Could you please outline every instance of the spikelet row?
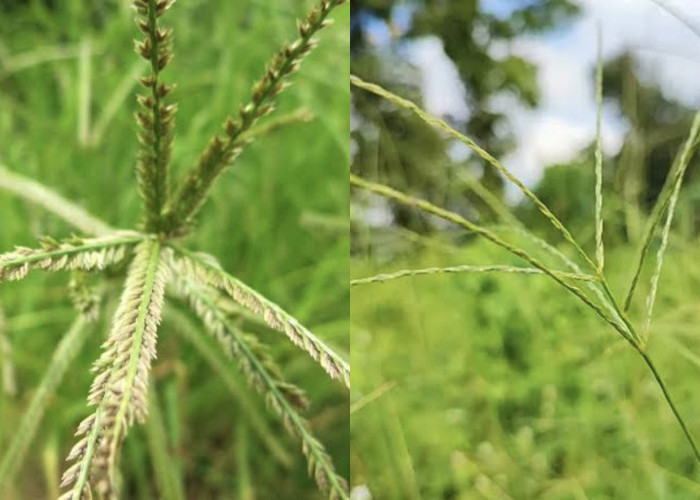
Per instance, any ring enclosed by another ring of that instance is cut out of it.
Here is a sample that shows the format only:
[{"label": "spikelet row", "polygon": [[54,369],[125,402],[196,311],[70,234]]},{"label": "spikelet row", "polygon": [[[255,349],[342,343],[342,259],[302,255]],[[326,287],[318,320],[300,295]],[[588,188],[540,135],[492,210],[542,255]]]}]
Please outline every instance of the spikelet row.
[{"label": "spikelet row", "polygon": [[257,120],[274,110],[274,98],[289,86],[288,78],[296,71],[307,54],[316,47],[317,43],[313,36],[330,22],[327,18],[331,11],[346,0],[323,0],[309,12],[305,19],[298,22],[298,37],[294,42],[284,45],[273,57],[261,79],[252,86],[251,101],[240,107],[237,118],[228,118],[224,124],[224,138],[216,134],[200,157],[196,166],[177,189],[172,206],[169,211],[167,224],[171,231],[179,231],[182,225],[187,225],[205,199],[213,183],[225,167],[234,161],[250,138],[246,138],[246,133]]},{"label": "spikelet row", "polygon": [[89,239],[73,238],[63,241],[58,241],[48,238],[43,240],[41,248],[36,249],[24,247],[17,247],[14,251],[0,255],[0,282],[5,281],[19,280],[23,278],[33,269],[52,271],[67,270],[102,270],[123,260],[136,243],[143,240],[144,236],[134,232],[119,232],[109,236]]},{"label": "spikelet row", "polygon": [[313,359],[319,363],[332,378],[342,380],[348,388],[350,384],[350,365],[293,317],[278,306],[260,294],[237,279],[223,271],[214,258],[204,254],[194,254],[178,248],[179,256],[174,259],[174,266],[176,273],[180,276],[187,276],[221,290],[225,292],[237,302],[265,320],[270,327],[286,334],[293,343],[308,353]]},{"label": "spikelet row", "polygon": [[148,379],[151,363],[156,354],[155,347],[158,327],[161,318],[165,286],[169,278],[169,269],[162,257],[168,250],[162,250],[157,240],[147,240],[138,247],[127,278],[122,296],[114,317],[110,334],[103,346],[103,353],[92,368],[96,375],[88,396],[88,404],[96,407],[95,412],[80,423],[76,434],[80,439],[70,452],[67,461],[73,463],[64,473],[60,487],[69,489],[60,499],[76,499],[88,491],[88,480],[104,498],[113,498],[115,494],[115,473],[118,451],[129,427],[136,420],[142,422],[147,414],[147,399]]},{"label": "spikelet row", "polygon": [[306,399],[302,391],[279,379],[279,369],[273,367],[271,360],[267,361],[265,352],[261,358],[260,344],[251,336],[244,335],[228,322],[225,314],[216,304],[212,297],[197,284],[188,279],[180,279],[178,283],[179,290],[187,297],[192,307],[210,332],[219,342],[227,355],[236,360],[245,376],[254,388],[264,395],[267,406],[280,417],[287,431],[302,442],[302,450],[307,460],[309,476],[313,477],[320,489],[332,499],[348,499],[348,488],[345,479],[336,473],[332,460],[321,443],[311,434],[308,424],[293,407],[306,404]]},{"label": "spikelet row", "polygon": [[136,113],[136,120],[139,127],[138,136],[141,147],[138,157],[137,168],[138,187],[144,201],[145,225],[147,231],[158,232],[161,213],[167,200],[168,190],[168,172],[171,159],[176,104],[168,104],[164,101],[174,87],[160,82],[160,73],[172,59],[172,29],[162,28],[159,24],[159,19],[173,4],[175,0],[135,0],[133,5],[137,13],[136,23],[144,35],[144,40],[136,42],[135,48],[137,53],[151,64],[151,74],[141,78],[141,82],[148,92],[144,95],[139,95],[137,99],[143,110]]},{"label": "spikelet row", "polygon": [[282,372],[279,367],[270,356],[267,346],[261,343],[255,336],[244,333],[229,323],[220,320],[227,317],[224,310],[219,303],[218,292],[186,278],[180,278],[175,281],[178,290],[188,301],[193,310],[205,321],[209,332],[213,335],[220,344],[227,356],[237,360],[240,369],[250,386],[261,394],[265,394],[266,388],[266,383],[242,352],[242,344],[246,345],[248,349],[272,377],[277,388],[294,407],[301,410],[307,409],[309,403],[304,391],[296,386],[283,380]]}]

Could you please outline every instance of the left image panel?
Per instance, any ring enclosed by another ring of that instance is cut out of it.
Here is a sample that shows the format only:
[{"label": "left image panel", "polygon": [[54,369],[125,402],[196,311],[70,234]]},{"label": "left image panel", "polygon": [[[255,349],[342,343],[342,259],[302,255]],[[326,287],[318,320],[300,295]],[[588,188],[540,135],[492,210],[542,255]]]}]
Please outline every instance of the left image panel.
[{"label": "left image panel", "polygon": [[11,0],[0,3],[0,498],[9,500],[33,498],[187,499],[191,498],[284,499],[349,499],[349,184],[349,5],[343,0],[292,0],[220,2],[41,0]]}]

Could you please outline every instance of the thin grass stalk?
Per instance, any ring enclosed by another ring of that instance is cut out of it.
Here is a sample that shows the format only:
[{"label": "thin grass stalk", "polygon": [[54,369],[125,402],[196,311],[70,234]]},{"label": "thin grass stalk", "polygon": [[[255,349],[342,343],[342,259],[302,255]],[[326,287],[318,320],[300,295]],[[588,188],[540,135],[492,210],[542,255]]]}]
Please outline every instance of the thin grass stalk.
[{"label": "thin grass stalk", "polygon": [[675,186],[682,181],[693,154],[697,148],[700,135],[700,110],[694,116],[689,134],[678,157],[678,163],[669,172],[668,178],[653,210],[651,218],[645,233],[643,242],[639,251],[633,276],[625,298],[623,311],[627,312],[630,308],[648,251],[657,227],[660,223],[673,195]]},{"label": "thin grass stalk", "polygon": [[[509,211],[498,198],[497,198],[476,179],[467,177],[465,180],[476,194],[517,234],[524,237],[549,254],[560,261],[570,269],[572,276],[588,276],[583,273],[578,265],[556,248],[527,229],[522,222]],[[585,283],[587,288],[593,292],[615,320],[621,323],[626,323],[631,333],[635,331],[621,312],[612,295],[605,292],[592,280]],[[604,276],[600,274],[599,279],[607,287]]]},{"label": "thin grass stalk", "polygon": [[110,97],[102,105],[102,110],[99,116],[98,116],[92,129],[89,142],[92,147],[96,147],[100,145],[110,124],[117,113],[122,109],[133,88],[137,83],[137,77],[143,72],[145,65],[144,60],[138,60],[133,64],[131,68],[122,78]]},{"label": "thin grass stalk", "polygon": [[243,419],[239,419],[236,424],[235,437],[235,453],[237,464],[237,491],[239,500],[255,500],[255,488],[250,465],[250,453],[251,449],[250,442],[250,435],[247,424]]},{"label": "thin grass stalk", "polygon": [[317,44],[313,37],[320,30],[331,23],[327,18],[334,9],[346,0],[321,0],[307,15],[303,21],[298,22],[298,38],[290,44],[283,46],[268,65],[264,76],[253,86],[251,100],[240,108],[237,119],[228,118],[224,124],[225,138],[215,135],[199,159],[197,164],[186,176],[176,189],[173,202],[168,210],[168,228],[170,232],[182,232],[204,202],[214,183],[227,166],[239,155],[245,145],[251,138],[245,136],[257,120],[274,110],[274,98],[290,85],[287,80],[299,67],[305,56],[313,50]]},{"label": "thin grass stalk", "polygon": [[[246,416],[251,430],[255,433],[272,457],[286,469],[290,468],[292,464],[292,458],[269,426],[267,421],[256,403],[241,385],[241,381],[234,375],[224,352],[214,347],[201,329],[188,315],[176,308],[167,308],[166,313],[166,324],[168,328],[173,330],[189,343],[199,354],[212,370],[222,381]],[[172,318],[172,323],[167,319]]]},{"label": "thin grass stalk", "polygon": [[15,368],[12,349],[12,345],[7,335],[7,323],[3,308],[0,305],[0,377],[2,380],[2,389],[3,393],[10,397],[16,396],[17,390]]},{"label": "thin grass stalk", "polygon": [[300,108],[295,111],[286,114],[276,118],[267,120],[262,124],[253,127],[240,136],[242,141],[248,141],[256,139],[274,132],[282,128],[292,125],[302,123],[307,123],[315,119],[313,114],[308,108]]},{"label": "thin grass stalk", "polygon": [[696,459],[700,464],[700,453],[694,439],[671,397],[669,392],[664,382],[648,354],[642,349],[637,349],[637,350],[644,360],[646,364],[651,371],[662,392],[665,399],[672,411],[694,453]]},{"label": "thin grass stalk", "polygon": [[595,152],[595,236],[597,268],[598,274],[602,276],[604,269],[603,217],[602,213],[603,201],[602,186],[603,168],[602,137],[602,116],[603,94],[603,71],[602,48],[602,30],[598,25],[597,42],[596,85],[596,129]]},{"label": "thin grass stalk", "polygon": [[293,403],[283,391],[286,385],[270,372],[267,365],[256,353],[250,344],[251,338],[247,338],[229,323],[227,318],[206,293],[191,281],[182,281],[183,292],[187,294],[193,308],[207,328],[221,344],[224,351],[239,362],[242,371],[255,379],[258,390],[265,395],[266,403],[282,420],[287,431],[302,442],[302,449],[308,463],[308,471],[322,491],[327,494],[331,500],[349,500],[348,488],[345,480],[336,473],[332,460],[320,442],[311,434],[307,422],[299,414]]},{"label": "thin grass stalk", "polygon": [[80,52],[78,62],[78,106],[77,135],[79,143],[84,146],[88,144],[91,122],[91,103],[92,99],[91,95],[92,83],[92,43],[89,38],[85,38],[80,45]]},{"label": "thin grass stalk", "polygon": [[[409,269],[401,270],[390,273],[384,273],[368,277],[350,280],[350,287],[384,282],[409,277],[442,274],[483,273],[495,272],[500,273],[545,275],[544,271],[537,268],[500,265],[481,266],[463,265],[458,266],[444,267],[434,267],[418,269]],[[594,282],[599,280],[596,276],[563,272],[553,270],[552,273],[557,275],[563,279],[567,279]]]},{"label": "thin grass stalk", "polygon": [[624,323],[621,324],[608,316],[600,305],[596,304],[577,287],[569,283],[556,274],[544,264],[523,250],[512,245],[490,231],[467,220],[458,214],[438,207],[427,201],[412,197],[387,186],[365,180],[353,174],[350,174],[350,184],[368,190],[374,193],[409,207],[413,207],[453,223],[478,235],[488,240],[512,254],[528,262],[533,266],[541,270],[577,297],[594,311],[600,317],[622,335],[622,337],[633,345],[636,345],[635,335],[630,331]]},{"label": "thin grass stalk", "polygon": [[50,401],[59,385],[84,344],[90,331],[86,326],[88,321],[81,315],[73,323],[56,348],[39,385],[35,391],[18,427],[13,431],[11,440],[0,463],[0,492],[12,481],[15,474],[25,460],[27,451],[32,443],[39,425],[43,418]]},{"label": "thin grass stalk", "polygon": [[280,307],[239,280],[225,272],[213,257],[205,254],[196,254],[178,246],[172,246],[180,256],[172,263],[179,277],[188,277],[207,284],[226,293],[237,302],[264,319],[269,326],[278,331],[285,333],[293,343],[308,353],[332,378],[342,380],[349,389],[350,383],[350,367],[348,362],[335,352],[305,327],[295,318]]},{"label": "thin grass stalk", "polygon": [[575,240],[568,230],[542,201],[499,161],[489,153],[482,148],[471,138],[459,132],[443,121],[427,113],[411,101],[402,98],[378,85],[366,82],[358,77],[351,74],[350,79],[351,84],[368,91],[391,102],[396,105],[412,112],[427,124],[444,132],[468,146],[473,151],[481,158],[495,168],[509,181],[517,187],[526,197],[532,201],[544,216],[562,235],[591,267],[592,269],[597,270],[597,266]]},{"label": "thin grass stalk", "polygon": [[148,397],[148,409],[149,417],[146,422],[146,433],[155,479],[158,488],[159,500],[182,500],[186,498],[179,470],[168,444],[166,430],[156,392],[151,390]]},{"label": "thin grass stalk", "polygon": [[67,200],[56,192],[33,180],[13,172],[0,163],[0,188],[47,210],[85,234],[101,236],[113,233],[115,230],[107,224],[75,204]]}]

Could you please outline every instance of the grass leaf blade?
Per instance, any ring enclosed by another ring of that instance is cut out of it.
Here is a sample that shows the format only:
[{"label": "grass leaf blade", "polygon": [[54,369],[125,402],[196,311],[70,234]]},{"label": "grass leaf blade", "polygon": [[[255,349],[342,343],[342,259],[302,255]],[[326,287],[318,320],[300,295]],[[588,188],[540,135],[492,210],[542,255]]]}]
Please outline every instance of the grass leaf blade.
[{"label": "grass leaf blade", "polygon": [[49,211],[77,229],[86,234],[99,236],[113,233],[114,229],[82,208],[76,205],[42,184],[11,171],[0,163],[0,189],[7,191]]},{"label": "grass leaf blade", "polygon": [[79,316],[73,323],[56,348],[42,379],[33,396],[25,413],[8,446],[0,463],[0,492],[12,479],[14,474],[21,465],[31,444],[51,398],[86,340],[90,331],[86,326],[87,322],[83,316]]}]

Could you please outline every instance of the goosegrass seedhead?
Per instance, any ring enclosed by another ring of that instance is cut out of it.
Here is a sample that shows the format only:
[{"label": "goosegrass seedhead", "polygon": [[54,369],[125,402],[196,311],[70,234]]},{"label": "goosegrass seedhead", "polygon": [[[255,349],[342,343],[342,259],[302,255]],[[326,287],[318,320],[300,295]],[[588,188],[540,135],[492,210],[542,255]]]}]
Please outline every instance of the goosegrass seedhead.
[{"label": "goosegrass seedhead", "polygon": [[[258,132],[250,127],[273,110],[276,96],[284,90],[304,57],[318,44],[313,35],[329,24],[328,16],[343,0],[322,0],[298,25],[298,39],[282,47],[268,65],[262,78],[253,86],[251,100],[240,108],[236,118],[225,119],[223,137],[215,136],[191,169],[171,192],[169,175],[174,135],[176,105],[168,100],[174,86],[163,82],[160,75],[172,58],[172,31],[160,23],[174,0],[135,0],[133,6],[143,39],[136,42],[136,53],[149,62],[150,72],[139,80],[147,92],[137,97],[141,109],[136,114],[140,147],[136,164],[137,185],[144,206],[140,231],[116,230],[40,184],[0,167],[0,187],[48,209],[87,235],[60,240],[44,237],[39,248],[19,247],[0,256],[0,282],[24,279],[32,270],[71,271],[69,294],[80,315],[59,346],[16,436],[0,461],[0,491],[8,485],[27,452],[51,396],[86,337],[87,325],[100,312],[104,287],[92,287],[90,274],[108,270],[115,276],[128,264],[123,288],[102,353],[93,366],[94,378],[87,400],[92,412],[77,425],[77,441],[67,456],[67,467],[62,475],[60,500],[119,498],[119,454],[131,425],[147,421],[149,408],[156,404],[149,394],[150,366],[156,357],[158,334],[167,295],[185,300],[223,352],[240,370],[251,387],[263,396],[269,409],[280,418],[287,431],[301,442],[310,475],[329,498],[348,499],[347,481],[338,475],[323,445],[313,436],[309,425],[300,413],[309,407],[305,391],[284,380],[281,371],[258,338],[244,332],[230,321],[227,301],[237,303],[299,346],[331,376],[349,387],[351,371],[347,362],[285,310],[226,272],[212,256],[188,251],[179,244],[221,172]],[[159,421],[147,427],[156,434],[148,438],[155,452],[160,485],[168,483],[167,451]],[[281,120],[270,127],[309,117],[307,113]],[[162,488],[180,496],[181,487]]]}]

